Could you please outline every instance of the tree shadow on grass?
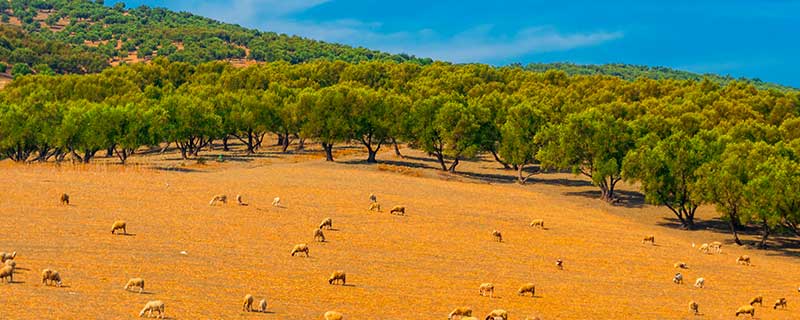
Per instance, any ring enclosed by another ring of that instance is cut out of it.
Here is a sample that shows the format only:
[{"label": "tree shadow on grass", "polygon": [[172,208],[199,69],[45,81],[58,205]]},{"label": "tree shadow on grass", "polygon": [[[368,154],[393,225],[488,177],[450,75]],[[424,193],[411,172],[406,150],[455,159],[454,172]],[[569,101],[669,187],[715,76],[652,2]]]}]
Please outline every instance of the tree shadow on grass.
[{"label": "tree shadow on grass", "polygon": [[[616,190],[614,193],[616,197],[616,201],[609,204],[616,206],[620,206],[628,208],[639,208],[643,207],[645,203],[644,199],[644,195],[639,192],[623,190]],[[601,196],[601,190],[586,190],[588,191],[572,192],[566,192],[565,195],[570,196],[579,196],[599,200]]]}]

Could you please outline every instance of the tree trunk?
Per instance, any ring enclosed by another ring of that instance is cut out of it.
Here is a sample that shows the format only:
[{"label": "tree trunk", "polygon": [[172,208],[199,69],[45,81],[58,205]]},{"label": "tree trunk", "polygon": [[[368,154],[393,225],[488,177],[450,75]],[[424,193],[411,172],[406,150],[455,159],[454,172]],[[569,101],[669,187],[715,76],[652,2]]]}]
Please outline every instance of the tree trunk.
[{"label": "tree trunk", "polygon": [[114,153],[115,145],[111,145],[113,146],[108,147],[106,151],[106,158],[109,158],[114,156]]},{"label": "tree trunk", "polygon": [[305,138],[302,138],[298,137],[298,144],[296,150],[301,151],[305,149]]},{"label": "tree trunk", "polygon": [[397,157],[404,158],[400,151],[398,144],[395,138],[392,138],[392,143],[394,148],[395,154]]},{"label": "tree trunk", "polygon": [[229,152],[229,147],[228,142],[229,136],[227,135],[225,135],[222,140],[223,144],[223,151],[227,152],[228,150]]},{"label": "tree trunk", "polygon": [[252,154],[255,152],[254,148],[253,133],[252,131],[248,131],[247,144],[247,154]]},{"label": "tree trunk", "polygon": [[282,146],[284,144],[284,140],[285,138],[282,134],[278,134],[277,137],[278,139],[276,145],[278,145]]},{"label": "tree trunk", "polygon": [[736,215],[735,213],[729,213],[729,226],[734,238],[734,242],[741,247],[742,243],[738,236],[737,227],[736,228],[737,223],[735,223],[736,217],[735,219]]},{"label": "tree trunk", "polygon": [[766,219],[762,219],[763,228],[762,235],[758,248],[762,249],[766,249],[767,248],[767,244],[766,243],[768,238],[770,234],[770,229]]},{"label": "tree trunk", "polygon": [[456,172],[456,168],[459,163],[459,157],[457,156],[456,155],[455,159],[451,165],[448,170],[450,173],[454,173]]},{"label": "tree trunk", "polygon": [[380,145],[378,145],[378,147],[374,150],[369,146],[367,146],[368,152],[368,156],[367,163],[377,163],[376,156],[380,148]]},{"label": "tree trunk", "polygon": [[491,150],[490,149],[491,153],[496,161],[497,162],[501,164],[506,170],[511,169],[511,168],[508,164],[501,160],[495,150]]},{"label": "tree trunk", "polygon": [[[283,139],[282,144],[282,153],[286,153],[291,142],[287,134]],[[332,161],[331,159],[330,161]]]},{"label": "tree trunk", "polygon": [[160,150],[159,154],[164,154],[171,144],[171,142],[167,142],[165,146]]},{"label": "tree trunk", "polygon": [[447,171],[448,169],[444,160],[444,157],[440,150],[434,153],[434,154],[440,164],[443,171]]},{"label": "tree trunk", "polygon": [[333,144],[331,144],[323,142],[322,145],[325,152],[326,157],[326,161],[328,161],[333,162],[334,160],[332,153],[332,150]]}]

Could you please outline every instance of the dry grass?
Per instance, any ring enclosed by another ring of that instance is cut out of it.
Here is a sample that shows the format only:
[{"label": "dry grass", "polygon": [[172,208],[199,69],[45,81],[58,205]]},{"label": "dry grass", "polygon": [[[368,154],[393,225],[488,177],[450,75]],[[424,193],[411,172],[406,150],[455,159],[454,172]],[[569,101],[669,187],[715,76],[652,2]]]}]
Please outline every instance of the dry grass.
[{"label": "dry grass", "polygon": [[[721,255],[703,255],[690,244],[727,239],[727,235],[706,230],[689,232],[656,225],[669,214],[664,210],[647,206],[636,208],[612,207],[572,193],[593,190],[592,186],[556,184],[557,179],[577,179],[569,175],[542,175],[535,184],[523,186],[461,175],[451,181],[441,179],[430,162],[408,160],[419,167],[408,171],[396,165],[326,163],[318,157],[297,162],[297,155],[283,156],[270,147],[257,157],[231,159],[222,164],[209,160],[206,165],[181,164],[174,153],[133,157],[131,166],[118,166],[110,159],[91,165],[19,165],[0,161],[4,197],[0,201],[4,228],[0,229],[0,251],[18,251],[19,283],[0,285],[0,313],[4,319],[132,319],[148,300],[164,300],[168,316],[178,319],[319,319],[326,310],[338,310],[349,319],[443,319],[455,306],[471,306],[479,317],[496,308],[508,309],[512,320],[539,313],[546,319],[689,319],[688,301],[698,301],[703,319],[731,319],[735,310],[756,295],[764,295],[766,302],[787,296],[789,309],[756,308],[760,319],[799,319],[800,309],[796,305],[800,262],[795,258],[725,245]],[[268,298],[271,314],[241,312],[241,299],[247,293]],[[366,211],[369,193],[375,193],[386,209],[399,203],[407,207],[406,217]],[[458,168],[473,173],[514,176],[499,169],[491,162],[468,162]],[[43,267],[60,270],[65,288],[43,287],[38,276]],[[250,206],[207,206],[212,195],[243,195]],[[333,217],[335,231],[326,231],[327,243],[313,243],[311,231],[325,217]],[[121,288],[133,276],[147,280],[147,294],[128,293]],[[673,285],[673,261],[684,261],[692,267],[683,271],[687,284]],[[326,280],[333,270],[347,270],[348,286],[330,286]],[[110,235],[110,224],[115,220],[127,220],[129,236]],[[293,244],[309,243],[311,258],[288,256]],[[496,287],[494,300],[478,296],[478,285],[492,281]],[[536,298],[516,296],[519,285],[530,282],[536,283]],[[742,253],[752,256],[753,267],[737,266],[735,258]],[[547,220],[547,230],[534,229],[527,226],[534,217]],[[657,246],[640,244],[642,235],[655,234]],[[57,200],[62,192],[70,194],[72,205],[62,207]],[[691,285],[696,277],[706,277],[706,289],[697,289]],[[504,243],[491,240],[492,229],[503,230]],[[279,195],[286,208],[273,208],[269,202]],[[556,270],[555,259],[564,259],[565,271]],[[348,148],[343,153],[364,158]],[[378,159],[394,159],[387,151]]]}]

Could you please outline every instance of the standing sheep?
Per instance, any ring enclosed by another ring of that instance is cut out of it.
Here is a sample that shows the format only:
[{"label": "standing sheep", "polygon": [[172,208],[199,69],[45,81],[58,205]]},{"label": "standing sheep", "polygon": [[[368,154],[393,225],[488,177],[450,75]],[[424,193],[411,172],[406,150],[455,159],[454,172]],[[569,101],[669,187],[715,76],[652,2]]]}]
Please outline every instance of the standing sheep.
[{"label": "standing sheep", "polygon": [[266,313],[267,309],[267,300],[265,299],[261,299],[259,303],[259,310],[257,310],[263,313]]},{"label": "standing sheep", "polygon": [[697,249],[703,253],[709,254],[709,244],[705,243],[704,243]]},{"label": "standing sheep", "polygon": [[157,318],[165,319],[165,305],[161,300],[156,300],[147,302],[143,309],[139,312],[139,317],[143,317],[146,311],[148,314],[148,318],[152,316],[154,311],[158,313]]},{"label": "standing sheep", "polygon": [[13,260],[16,256],[16,251],[12,252],[13,253],[0,252],[0,263],[4,263],[7,260]]},{"label": "standing sheep", "polygon": [[775,303],[774,302],[773,309],[778,309],[776,308],[780,307],[784,310],[787,306],[787,300],[784,298],[780,298]]},{"label": "standing sheep", "polygon": [[715,253],[721,253],[722,242],[715,241],[710,243],[709,247],[715,251]]},{"label": "standing sheep", "polygon": [[500,242],[504,241],[502,239],[502,235],[500,231],[496,230],[495,229],[492,233],[492,235],[495,239],[496,241]]},{"label": "standing sheep", "polygon": [[280,207],[281,205],[281,199],[278,197],[276,197],[273,199],[272,206],[276,207]]},{"label": "standing sheep", "polygon": [[556,261],[556,265],[559,270],[563,270],[563,260],[559,258]]},{"label": "standing sheep", "polygon": [[390,211],[390,214],[403,215],[405,215],[405,208],[404,206],[396,205],[398,206],[394,206]]},{"label": "standing sheep", "polygon": [[705,279],[701,277],[696,279],[694,286],[698,288],[704,288],[704,285]]},{"label": "standing sheep", "polygon": [[252,311],[252,306],[254,299],[252,295],[248,294],[246,294],[243,301],[242,310],[248,312]]},{"label": "standing sheep", "polygon": [[42,272],[42,282],[46,285],[54,285],[57,287],[61,287],[62,285],[62,281],[59,272],[55,270],[49,269],[44,269]]},{"label": "standing sheep", "polygon": [[295,256],[295,254],[305,253],[308,258],[309,254],[309,249],[307,245],[308,244],[297,244],[299,245],[295,245],[292,250],[291,253],[292,256]]},{"label": "standing sheep", "polygon": [[374,211],[381,212],[381,206],[379,203],[375,202],[374,202],[372,203],[371,203],[368,209],[370,211]]},{"label": "standing sheep", "polygon": [[247,206],[248,204],[244,202],[241,195],[237,194],[236,199],[238,205],[241,206]]},{"label": "standing sheep", "polygon": [[111,233],[114,234],[118,230],[122,230],[122,234],[127,234],[126,226],[126,222],[125,221],[117,220],[119,221],[115,221],[112,225],[112,229]]},{"label": "standing sheep", "polygon": [[318,229],[326,229],[331,230],[332,228],[332,218],[328,217],[321,222]]},{"label": "standing sheep", "polygon": [[211,201],[209,202],[209,206],[213,206],[215,203],[220,202],[224,204],[227,204],[227,196],[225,195],[220,194],[212,197]]},{"label": "standing sheep", "polygon": [[532,298],[533,297],[535,296],[535,285],[532,283],[527,283],[520,287],[518,291],[518,295],[523,297],[526,293],[530,293]]},{"label": "standing sheep", "polygon": [[0,269],[0,281],[1,283],[3,279],[8,278],[6,283],[12,283],[13,281],[13,275],[15,267],[8,265],[6,265],[1,268]]},{"label": "standing sheep", "polygon": [[751,265],[750,257],[746,255],[740,255],[736,260],[737,264],[741,264],[749,266]]},{"label": "standing sheep", "polygon": [[70,199],[68,194],[64,193],[62,193],[62,195],[60,197],[60,203],[63,205],[69,205]]},{"label": "standing sheep", "polygon": [[491,312],[486,316],[485,320],[497,320],[495,319],[500,318],[503,320],[508,320],[508,315],[507,311],[500,309],[496,309]]},{"label": "standing sheep", "polygon": [[371,203],[377,203],[377,198],[375,194],[370,194],[369,197]]},{"label": "standing sheep", "polygon": [[125,290],[129,290],[133,288],[138,288],[138,290],[140,294],[143,292],[145,284],[144,279],[140,278],[131,278],[124,287]]},{"label": "standing sheep", "polygon": [[530,224],[531,227],[538,227],[543,229],[544,227],[544,220],[542,219],[534,219]]},{"label": "standing sheep", "polygon": [[682,284],[683,282],[683,277],[681,273],[679,272],[677,273],[676,273],[673,279],[673,282],[677,284]]},{"label": "standing sheep", "polygon": [[690,311],[695,315],[699,314],[699,305],[695,301],[691,301],[689,305]]},{"label": "standing sheep", "polygon": [[471,317],[472,315],[472,309],[468,307],[456,307],[448,316],[448,320],[453,320],[454,315],[455,316],[459,316],[461,318],[460,319],[464,320],[464,317]]},{"label": "standing sheep", "polygon": [[750,300],[749,305],[753,306],[753,305],[757,303],[761,306],[763,306],[763,296],[760,295],[755,297]]},{"label": "standing sheep", "polygon": [[324,319],[327,320],[343,320],[344,316],[340,313],[335,311],[329,311],[324,314]]},{"label": "standing sheep", "polygon": [[333,285],[337,283],[337,282],[341,282],[342,285],[346,285],[346,275],[344,271],[336,271],[331,274],[331,275],[328,280],[329,284]]},{"label": "standing sheep", "polygon": [[755,308],[751,306],[743,306],[739,308],[738,308],[735,314],[737,318],[740,314],[750,314],[751,318],[754,317],[755,313]]},{"label": "standing sheep", "polygon": [[490,298],[493,298],[494,289],[494,285],[491,283],[484,283],[480,285],[479,289],[479,293],[481,296],[485,296],[488,294]]},{"label": "standing sheep", "polygon": [[323,231],[320,229],[316,229],[315,228],[313,237],[315,241],[324,242],[326,241],[325,238]]},{"label": "standing sheep", "polygon": [[654,245],[654,235],[650,235],[645,237],[644,237],[642,241],[642,244],[649,242]]}]

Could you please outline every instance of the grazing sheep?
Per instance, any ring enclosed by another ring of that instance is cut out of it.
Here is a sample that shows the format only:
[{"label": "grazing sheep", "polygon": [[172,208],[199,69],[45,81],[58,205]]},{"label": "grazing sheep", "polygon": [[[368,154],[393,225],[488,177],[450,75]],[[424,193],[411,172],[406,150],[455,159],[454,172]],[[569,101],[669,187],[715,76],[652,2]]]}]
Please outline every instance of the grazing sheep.
[{"label": "grazing sheep", "polygon": [[535,285],[532,283],[527,283],[520,287],[518,291],[518,295],[523,297],[526,293],[530,293],[532,298],[533,297],[535,296]]},{"label": "grazing sheep", "polygon": [[494,285],[491,283],[484,283],[480,285],[479,289],[479,293],[481,296],[485,296],[488,294],[492,299],[493,297],[494,289]]},{"label": "grazing sheep", "polygon": [[370,202],[375,203],[377,202],[377,198],[375,194],[370,194],[369,196]]},{"label": "grazing sheep", "polygon": [[709,252],[709,244],[707,243],[703,243],[699,248],[698,250],[704,253],[708,254]]},{"label": "grazing sheep", "polygon": [[68,194],[64,193],[60,196],[60,203],[63,205],[69,205],[69,204],[70,199]]},{"label": "grazing sheep", "polygon": [[6,282],[11,283],[13,282],[13,276],[15,267],[10,266],[8,265],[3,266],[5,267],[0,268],[0,281],[1,283],[3,279],[8,278]]},{"label": "grazing sheep", "polygon": [[272,206],[276,207],[280,207],[281,205],[281,199],[278,197],[276,197],[273,199]]},{"label": "grazing sheep", "polygon": [[674,263],[674,268],[687,269],[688,269],[688,265],[686,263],[682,262],[678,262]]},{"label": "grazing sheep", "polygon": [[704,285],[705,279],[701,277],[696,279],[694,286],[698,288],[704,288]]},{"label": "grazing sheep", "polygon": [[61,287],[62,285],[62,281],[59,272],[51,269],[44,269],[42,272],[42,282],[46,285],[54,285],[57,287]]},{"label": "grazing sheep", "polygon": [[305,253],[308,258],[309,254],[309,249],[307,245],[308,244],[297,244],[299,245],[295,245],[292,250],[291,253],[292,257],[296,255],[294,254]]},{"label": "grazing sheep", "polygon": [[381,205],[379,203],[375,202],[371,203],[368,209],[370,211],[375,211],[380,212],[381,210]]},{"label": "grazing sheep", "polygon": [[739,256],[736,260],[737,264],[741,264],[749,266],[750,265],[751,265],[750,257],[746,255],[741,255],[743,256]]},{"label": "grazing sheep", "polygon": [[341,313],[334,311],[329,311],[324,314],[324,319],[327,320],[341,320],[343,319],[343,315]]},{"label": "grazing sheep", "polygon": [[252,306],[254,299],[252,295],[248,294],[246,294],[243,301],[242,310],[245,311],[249,312],[252,311]]},{"label": "grazing sheep", "polygon": [[267,300],[265,299],[261,299],[259,303],[259,307],[258,311],[263,312],[261,313],[266,313],[267,309]]},{"label": "grazing sheep", "polygon": [[709,246],[710,248],[715,250],[715,253],[721,253],[721,251],[722,243],[717,241],[713,241],[715,242],[711,242]]},{"label": "grazing sheep", "polygon": [[403,215],[405,215],[405,208],[406,207],[402,206],[397,205],[399,206],[395,206],[390,210],[390,214]]},{"label": "grazing sheep", "polygon": [[325,238],[323,231],[320,229],[315,229],[314,231],[314,235],[313,237],[315,241],[324,242],[326,241]]},{"label": "grazing sheep", "polygon": [[755,313],[755,308],[751,306],[743,306],[739,308],[738,308],[735,314],[737,317],[741,314],[750,314],[751,318],[754,317]]},{"label": "grazing sheep", "polygon": [[539,227],[543,229],[544,227],[544,220],[542,219],[534,219],[530,224],[531,227]]},{"label": "grazing sheep", "polygon": [[556,265],[559,270],[563,270],[563,260],[559,258],[556,261]]},{"label": "grazing sheep", "polygon": [[775,303],[774,302],[773,309],[778,309],[776,308],[780,307],[784,310],[787,306],[787,300],[784,298],[780,298]]},{"label": "grazing sheep", "polygon": [[508,315],[507,311],[500,309],[496,309],[491,312],[486,316],[485,320],[497,320],[495,319],[500,318],[503,320],[508,320]]},{"label": "grazing sheep", "polygon": [[690,311],[692,311],[694,315],[700,314],[699,313],[699,306],[695,301],[691,301],[689,305]]},{"label": "grazing sheep", "polygon": [[219,194],[221,195],[217,195],[213,196],[213,197],[209,203],[209,206],[213,206],[215,203],[220,202],[224,204],[227,204],[227,196],[225,195]]},{"label": "grazing sheep", "polygon": [[502,235],[500,231],[496,230],[495,229],[492,233],[492,235],[498,242],[502,242]]},{"label": "grazing sheep", "polygon": [[112,226],[112,234],[116,234],[114,233],[118,230],[122,230],[123,233],[121,234],[127,234],[126,226],[126,222],[125,221],[117,220],[119,221],[115,221]]},{"label": "grazing sheep", "polygon": [[343,271],[336,271],[331,274],[331,275],[328,280],[329,284],[335,284],[340,281],[342,285],[346,285],[346,273]]},{"label": "grazing sheep", "polygon": [[244,202],[241,195],[237,194],[236,199],[238,205],[241,206],[247,206],[248,204]]},{"label": "grazing sheep", "polygon": [[673,279],[673,282],[677,284],[682,284],[683,282],[683,275],[679,272],[680,273],[676,273]]},{"label": "grazing sheep", "polygon": [[165,305],[161,300],[157,300],[147,302],[143,309],[140,312],[139,317],[143,317],[146,311],[148,314],[148,318],[153,316],[153,312],[158,312],[158,316],[155,318],[165,318]]},{"label": "grazing sheep", "polygon": [[140,278],[131,278],[127,283],[124,288],[125,290],[129,290],[133,288],[138,288],[138,290],[140,294],[143,292],[145,284],[144,279]]},{"label": "grazing sheep", "polygon": [[13,253],[0,252],[0,262],[3,263],[7,260],[13,260],[16,256],[16,251],[12,252]]},{"label": "grazing sheep", "polygon": [[448,316],[448,320],[452,320],[454,316],[460,316],[460,319],[464,320],[467,319],[463,317],[471,317],[472,315],[472,309],[468,307],[456,307]]},{"label": "grazing sheep", "polygon": [[332,229],[332,219],[329,217],[328,217],[321,222],[318,229]]},{"label": "grazing sheep", "polygon": [[755,297],[750,300],[749,305],[751,305],[751,306],[757,303],[761,306],[763,306],[763,296],[759,296],[761,295]]},{"label": "grazing sheep", "polygon": [[644,237],[642,241],[642,244],[649,242],[654,245],[654,235],[650,235],[645,237]]}]

